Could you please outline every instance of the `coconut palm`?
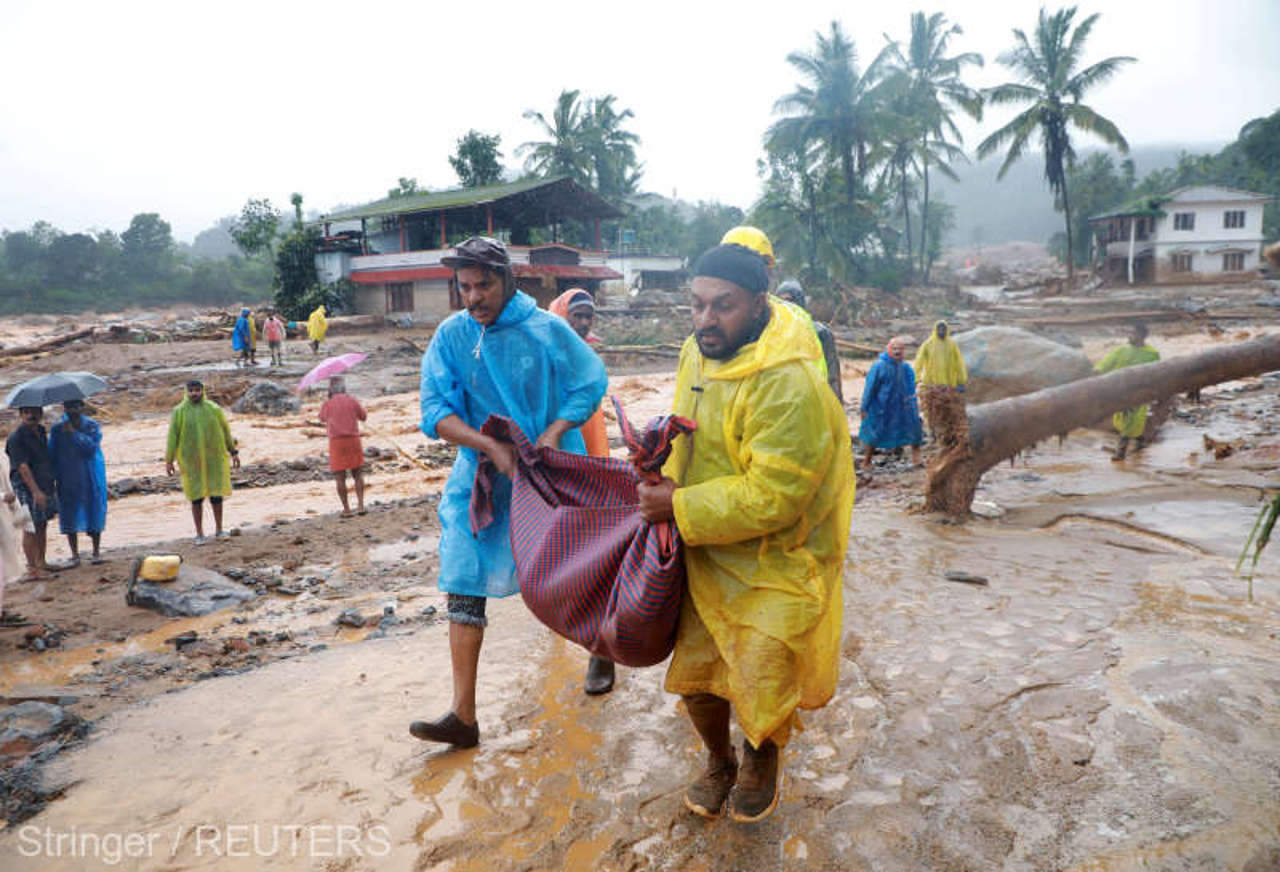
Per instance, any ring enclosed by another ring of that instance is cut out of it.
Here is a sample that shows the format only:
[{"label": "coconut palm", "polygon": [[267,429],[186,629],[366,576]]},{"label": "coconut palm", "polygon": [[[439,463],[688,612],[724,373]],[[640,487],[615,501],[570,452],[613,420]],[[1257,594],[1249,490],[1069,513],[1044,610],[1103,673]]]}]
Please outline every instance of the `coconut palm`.
[{"label": "coconut palm", "polygon": [[888,67],[905,82],[905,98],[918,127],[915,151],[922,183],[920,258],[921,273],[926,281],[928,276],[927,249],[930,167],[934,166],[951,178],[955,177],[949,165],[952,160],[963,159],[963,153],[951,143],[961,143],[963,138],[953,119],[953,111],[959,109],[976,121],[982,118],[982,95],[961,81],[965,66],[983,66],[982,55],[970,52],[947,56],[950,38],[964,33],[958,24],[949,24],[941,11],[926,17],[923,12],[915,12],[911,18],[909,45],[905,54],[895,41],[889,40]]},{"label": "coconut palm", "polygon": [[583,123],[584,138],[594,174],[595,189],[605,198],[615,199],[634,192],[641,174],[636,152],[640,139],[635,133],[622,129],[623,123],[635,116],[629,108],[618,112],[614,107],[615,95],[609,94],[591,101]]},{"label": "coconut palm", "polygon": [[875,138],[875,125],[878,109],[874,86],[880,74],[879,65],[874,62],[864,73],[858,70],[856,48],[837,22],[832,21],[829,34],[817,33],[815,50],[810,52],[797,51],[789,54],[786,59],[806,81],[789,94],[775,102],[774,112],[788,115],[773,124],[766,138],[791,142],[814,141],[822,143],[832,161],[839,164],[844,179],[845,201],[852,227],[858,217],[857,190],[866,169],[869,145]]},{"label": "coconut palm", "polygon": [[1122,65],[1136,60],[1129,56],[1114,56],[1080,69],[1084,46],[1100,14],[1094,13],[1072,29],[1076,6],[1048,15],[1042,7],[1032,41],[1020,29],[1014,29],[1015,47],[997,59],[1018,74],[1021,81],[983,90],[987,101],[994,104],[1030,103],[1029,107],[984,140],[977,148],[979,158],[988,156],[1007,144],[1006,157],[997,175],[1000,179],[1025,152],[1029,141],[1036,132],[1040,133],[1045,163],[1045,177],[1065,213],[1068,281],[1074,276],[1072,223],[1066,172],[1075,162],[1069,127],[1093,134],[1126,154],[1129,145],[1114,123],[1080,101],[1088,90],[1112,78]]},{"label": "coconut palm", "polygon": [[565,90],[560,93],[550,121],[540,112],[531,109],[524,112],[523,118],[537,123],[546,139],[524,143],[517,148],[516,154],[526,156],[526,169],[535,174],[547,176],[567,175],[584,186],[590,186],[592,168],[587,147],[588,141],[586,110],[579,102],[580,92],[576,90]]}]

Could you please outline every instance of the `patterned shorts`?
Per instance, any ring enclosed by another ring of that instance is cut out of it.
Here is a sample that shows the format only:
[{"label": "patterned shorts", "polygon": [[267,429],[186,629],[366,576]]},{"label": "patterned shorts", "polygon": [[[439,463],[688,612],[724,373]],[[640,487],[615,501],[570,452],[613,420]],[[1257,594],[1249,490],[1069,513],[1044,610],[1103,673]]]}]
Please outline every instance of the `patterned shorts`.
[{"label": "patterned shorts", "polygon": [[447,593],[447,615],[450,621],[461,624],[480,627],[487,627],[486,608],[487,598],[461,594]]},{"label": "patterned shorts", "polygon": [[58,515],[59,507],[57,497],[55,493],[46,492],[47,501],[45,509],[39,509],[29,488],[22,482],[13,486],[13,490],[19,502],[28,508],[34,525],[38,527],[46,524]]}]

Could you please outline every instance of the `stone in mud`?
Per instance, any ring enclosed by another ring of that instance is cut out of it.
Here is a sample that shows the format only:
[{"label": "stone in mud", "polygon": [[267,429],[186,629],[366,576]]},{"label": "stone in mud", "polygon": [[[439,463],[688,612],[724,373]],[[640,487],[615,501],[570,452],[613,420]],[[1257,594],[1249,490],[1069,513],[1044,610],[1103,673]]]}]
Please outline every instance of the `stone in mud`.
[{"label": "stone in mud", "polygon": [[76,728],[81,720],[60,706],[43,702],[28,701],[0,709],[0,765],[7,765],[13,761],[26,756],[41,745]]},{"label": "stone in mud", "polygon": [[126,595],[126,602],[131,605],[147,608],[169,617],[182,616],[190,617],[208,614],[246,602],[258,596],[251,589],[209,569],[184,563],[174,581],[159,583],[137,580],[131,583]]},{"label": "stone in mud", "polygon": [[294,413],[300,410],[300,400],[293,392],[272,382],[263,381],[255,384],[238,400],[232,406],[232,411],[239,413],[253,413],[278,416]]},{"label": "stone in mud", "polygon": [[336,618],[335,622],[339,625],[354,627],[358,628],[364,626],[366,622],[364,618],[357,609],[346,609]]},{"label": "stone in mud", "polygon": [[1068,383],[1092,375],[1092,364],[1083,353],[1047,338],[1016,328],[991,326],[956,334],[954,338],[963,354],[968,371],[967,402],[972,405],[994,401]]}]

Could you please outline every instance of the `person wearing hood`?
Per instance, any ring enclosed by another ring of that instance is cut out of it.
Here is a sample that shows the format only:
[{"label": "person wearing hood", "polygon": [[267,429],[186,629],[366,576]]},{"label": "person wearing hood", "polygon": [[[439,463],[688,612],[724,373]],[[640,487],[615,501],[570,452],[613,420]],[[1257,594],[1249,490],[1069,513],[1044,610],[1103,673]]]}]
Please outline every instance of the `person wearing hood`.
[{"label": "person wearing hood", "polygon": [[100,547],[107,511],[107,489],[104,458],[101,448],[102,432],[99,423],[83,414],[84,404],[83,400],[70,400],[64,403],[64,415],[49,433],[49,446],[60,503],[59,519],[61,531],[67,538],[73,566],[80,563],[78,534],[84,532],[90,536],[92,551],[90,562],[97,565],[102,562]]},{"label": "person wearing hood", "polygon": [[[834,335],[827,325],[817,320],[811,320],[812,325],[822,347],[826,381],[843,406],[843,389],[840,363]],[[776,296],[783,301],[791,303],[807,314],[807,298],[799,281],[795,279],[787,279],[780,283],[776,291]]]},{"label": "person wearing hood", "polygon": [[327,333],[327,326],[326,309],[324,305],[320,305],[311,312],[308,319],[308,337],[311,349],[314,354],[318,353],[320,345]]},{"label": "person wearing hood", "polygon": [[237,365],[242,366],[249,365],[252,360],[254,343],[253,338],[253,323],[249,307],[243,307],[234,325],[232,336],[233,351],[238,352]]},{"label": "person wearing hood", "polygon": [[[600,344],[601,340],[590,331],[594,325],[596,308],[594,298],[585,289],[573,288],[560,295],[549,304],[547,311],[564,319],[582,339],[590,345]],[[595,457],[610,457],[606,427],[603,409],[599,408],[581,427],[588,455]]]},{"label": "person wearing hood", "polygon": [[[768,275],[761,257],[740,246],[721,244],[705,252],[695,263],[691,305],[694,331],[680,352],[673,412],[696,421],[696,433],[676,439],[660,484],[639,486],[641,516],[650,523],[674,518],[684,545],[687,585],[665,688],[682,696],[690,720],[708,751],[708,767],[685,792],[685,806],[702,817],[718,818],[729,801],[732,818],[746,823],[768,817],[779,802],[779,754],[798,725],[798,710],[824,707],[835,691],[840,655],[843,569],[855,484],[846,417],[816,365],[823,355],[815,333],[794,307],[767,295]],[[729,736],[731,709],[745,735],[741,770]]]},{"label": "person wearing hood", "polygon": [[[1112,350],[1094,367],[1097,373],[1102,374],[1127,367],[1160,361],[1159,352],[1146,342],[1148,329],[1144,323],[1137,322],[1132,327],[1126,344]],[[1138,451],[1142,449],[1144,432],[1149,409],[1147,403],[1134,408],[1115,413],[1113,417],[1113,425],[1119,435],[1117,446],[1112,456],[1113,461],[1119,462],[1125,459],[1130,441],[1136,441]]]},{"label": "person wearing hood", "polygon": [[[421,429],[428,438],[443,439],[460,447],[440,500],[439,513],[441,523],[439,589],[447,594],[453,697],[451,710],[434,721],[414,721],[409,727],[412,736],[461,748],[474,747],[480,739],[476,703],[476,679],[485,627],[487,598],[509,596],[518,590],[509,533],[511,480],[516,470],[515,447],[479,432],[489,415],[507,416],[538,446],[586,453],[580,426],[598,409],[608,383],[602,362],[564,320],[538,308],[533,298],[516,289],[508,252],[502,242],[486,237],[471,237],[440,262],[452,270],[465,310],[448,317],[436,330],[422,360],[420,389]],[[497,467],[493,497],[494,523],[473,534],[468,509],[481,454]]]},{"label": "person wearing hood", "polygon": [[905,344],[902,338],[894,337],[880,354],[868,373],[865,381],[860,404],[862,416],[858,439],[865,445],[863,468],[870,470],[875,449],[889,450],[911,445],[913,464],[920,464],[920,447],[923,435],[915,391],[915,377],[911,365],[904,361]]},{"label": "person wearing hood", "polygon": [[203,502],[208,497],[215,524],[215,538],[221,539],[227,536],[223,529],[223,500],[231,494],[230,468],[240,469],[239,452],[222,409],[205,395],[203,383],[197,379],[187,381],[185,397],[171,414],[165,454],[166,475],[175,475],[175,465],[180,473],[184,494],[190,502],[196,535],[195,544],[202,545],[206,542],[203,530]]},{"label": "person wearing hood", "polygon": [[933,436],[945,450],[967,439],[968,429],[964,398],[967,374],[963,356],[955,340],[951,338],[947,321],[938,320],[928,338],[921,345],[913,363],[918,386],[920,404]]}]

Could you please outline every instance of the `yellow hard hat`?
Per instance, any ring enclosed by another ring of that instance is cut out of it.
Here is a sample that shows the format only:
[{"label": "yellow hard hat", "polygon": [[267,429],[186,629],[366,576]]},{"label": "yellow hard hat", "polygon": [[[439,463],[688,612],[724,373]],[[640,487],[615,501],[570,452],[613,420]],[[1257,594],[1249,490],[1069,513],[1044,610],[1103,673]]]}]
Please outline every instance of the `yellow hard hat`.
[{"label": "yellow hard hat", "polygon": [[774,264],[774,252],[768,236],[761,230],[755,227],[746,225],[740,225],[729,230],[722,238],[721,244],[736,244],[752,250],[761,256],[771,268]]}]

